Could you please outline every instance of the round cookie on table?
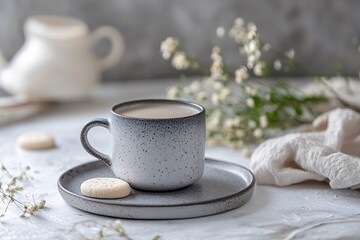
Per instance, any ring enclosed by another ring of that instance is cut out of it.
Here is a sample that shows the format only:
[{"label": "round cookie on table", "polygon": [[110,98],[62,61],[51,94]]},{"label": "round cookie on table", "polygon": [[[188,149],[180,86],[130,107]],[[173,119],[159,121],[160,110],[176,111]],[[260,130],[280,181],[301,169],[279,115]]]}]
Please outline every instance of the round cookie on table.
[{"label": "round cookie on table", "polygon": [[18,137],[17,141],[17,145],[22,148],[24,149],[33,150],[40,150],[49,149],[55,147],[55,142],[54,137],[50,134],[46,132],[30,132],[22,135]]}]

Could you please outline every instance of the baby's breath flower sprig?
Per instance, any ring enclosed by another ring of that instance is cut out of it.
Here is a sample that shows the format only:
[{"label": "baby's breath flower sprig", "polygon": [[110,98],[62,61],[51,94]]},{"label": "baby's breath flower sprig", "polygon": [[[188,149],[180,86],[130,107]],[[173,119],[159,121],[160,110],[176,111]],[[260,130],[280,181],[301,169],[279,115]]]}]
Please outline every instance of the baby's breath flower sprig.
[{"label": "baby's breath flower sprig", "polygon": [[167,37],[161,44],[160,49],[163,59],[172,61],[171,62],[171,64],[175,69],[180,70],[189,70],[187,69],[195,70],[199,70],[200,66],[200,65],[195,59],[191,58],[188,54],[181,50],[180,45],[178,39],[171,37]]},{"label": "baby's breath flower sprig", "polygon": [[[272,66],[277,71],[298,67],[295,61],[295,51],[291,49],[283,53],[275,49],[269,44],[261,40],[254,23],[245,24],[242,18],[237,18],[228,35],[238,43],[240,54],[246,57],[246,64],[238,66],[232,73],[225,64],[221,50],[217,45],[212,49],[211,58],[212,62],[209,74],[201,79],[193,81],[186,86],[178,85],[171,87],[168,91],[168,97],[172,99],[176,98],[192,100],[201,104],[206,108],[208,144],[219,145],[227,145],[233,148],[243,148],[243,154],[248,157],[251,153],[246,145],[253,142],[260,142],[274,133],[273,129],[279,128],[283,129],[299,123],[310,121],[315,116],[312,110],[312,104],[328,100],[324,96],[320,95],[305,96],[297,92],[285,83],[270,84],[255,80],[250,81],[248,77],[252,74],[260,78],[266,76]],[[279,57],[270,65],[262,59],[263,53],[271,51]],[[225,28],[219,27],[216,32],[219,38],[224,37]],[[175,51],[181,51],[177,48],[170,56],[175,56]]]},{"label": "baby's breath flower sprig", "polygon": [[[239,51],[241,55],[246,57],[246,64],[249,69],[252,69],[255,76],[263,76],[267,74],[271,68],[277,71],[299,70],[303,70],[300,65],[294,60],[295,54],[295,49],[290,49],[284,53],[274,48],[268,43],[262,40],[258,33],[258,29],[254,23],[250,22],[246,24],[242,18],[237,18],[234,22],[233,26],[229,31],[229,37],[233,39],[239,46]],[[273,66],[271,66],[261,59],[266,52],[273,53],[271,54],[275,55],[275,60]]]},{"label": "baby's breath flower sprig", "polygon": [[[177,98],[193,100],[205,106],[207,113],[207,137],[209,145],[226,145],[235,148],[243,148],[248,144],[254,142],[261,142],[267,137],[273,128],[279,128],[283,129],[308,120],[312,119],[312,103],[321,102],[326,99],[322,96],[303,96],[297,93],[287,85],[283,83],[278,83],[271,86],[264,84],[254,84],[247,82],[240,84],[234,84],[225,85],[218,82],[214,82],[212,78],[206,78],[202,80],[197,80],[184,88],[194,85],[197,86],[190,95],[179,88]],[[244,150],[244,154],[249,155],[249,150]]]},{"label": "baby's breath flower sprig", "polygon": [[[134,239],[130,237],[122,225],[120,220],[108,221],[104,224],[101,224],[94,220],[85,220],[74,223],[72,227],[69,232],[77,234],[81,239],[92,240],[103,240],[109,237],[113,236],[117,236],[121,239],[128,240]],[[161,237],[158,235],[156,235],[150,239],[153,240],[161,240]],[[82,233],[86,231],[86,234]],[[93,231],[88,231],[91,229]]]},{"label": "baby's breath flower sprig", "polygon": [[12,175],[3,164],[0,163],[0,172],[4,174],[4,178],[7,178],[7,182],[2,179],[0,182],[0,191],[1,199],[0,208],[1,206],[1,202],[5,206],[4,210],[0,213],[0,217],[4,217],[9,209],[10,205],[14,204],[20,211],[19,217],[24,218],[24,217],[32,215],[39,210],[45,208],[46,201],[43,199],[36,203],[34,196],[33,198],[33,202],[24,202],[18,199],[17,197],[24,188],[18,184],[19,182],[32,179],[33,178],[27,174],[31,167],[28,166],[22,169],[18,175]]}]

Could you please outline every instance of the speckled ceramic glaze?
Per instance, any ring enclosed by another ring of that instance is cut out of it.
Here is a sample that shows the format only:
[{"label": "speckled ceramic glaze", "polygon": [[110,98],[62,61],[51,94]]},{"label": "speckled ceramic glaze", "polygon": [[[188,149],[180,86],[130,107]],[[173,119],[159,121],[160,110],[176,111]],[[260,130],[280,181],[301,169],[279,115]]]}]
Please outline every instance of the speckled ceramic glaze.
[{"label": "speckled ceramic glaze", "polygon": [[[169,100],[139,100],[118,104],[112,108],[110,119],[95,119],[86,123],[81,133],[81,142],[86,151],[100,160],[110,167],[116,176],[126,181],[133,187],[139,189],[153,191],[162,191],[173,190],[185,187],[193,183],[201,177],[204,169],[205,133],[205,109],[199,105],[190,102]],[[146,104],[151,103],[164,103],[177,105],[182,104],[197,110],[193,115],[185,117],[159,119],[136,118],[118,114],[116,110],[140,103]],[[96,126],[101,126],[106,128],[110,131],[112,138],[112,151],[110,157],[104,154],[99,152],[90,146],[87,138],[87,134],[90,129]]]},{"label": "speckled ceramic glaze", "polygon": [[66,202],[72,206],[85,211],[97,214],[121,218],[142,219],[176,219],[198,217],[216,214],[237,208],[245,204],[251,197],[253,193],[255,185],[255,180],[253,174],[247,169],[238,165],[221,161],[206,159],[204,173],[200,180],[189,186],[176,191],[158,192],[141,191],[133,189],[129,196],[121,199],[100,199],[83,196],[80,191],[80,186],[82,182],[90,178],[97,177],[114,177],[114,173],[109,168],[97,161],[86,163],[68,170],[60,176],[58,183],[59,192]]}]

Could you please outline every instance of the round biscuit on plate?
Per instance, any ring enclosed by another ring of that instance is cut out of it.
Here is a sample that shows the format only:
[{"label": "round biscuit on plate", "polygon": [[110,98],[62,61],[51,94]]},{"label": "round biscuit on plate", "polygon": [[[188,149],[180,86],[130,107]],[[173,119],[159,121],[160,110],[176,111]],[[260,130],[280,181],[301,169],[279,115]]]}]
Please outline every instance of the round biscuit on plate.
[{"label": "round biscuit on plate", "polygon": [[99,198],[111,199],[116,198],[121,198],[125,197],[129,195],[131,191],[131,189],[130,185],[126,182],[122,180],[115,178],[92,178],[83,182],[80,187],[81,189],[81,193],[86,196],[90,197]]}]

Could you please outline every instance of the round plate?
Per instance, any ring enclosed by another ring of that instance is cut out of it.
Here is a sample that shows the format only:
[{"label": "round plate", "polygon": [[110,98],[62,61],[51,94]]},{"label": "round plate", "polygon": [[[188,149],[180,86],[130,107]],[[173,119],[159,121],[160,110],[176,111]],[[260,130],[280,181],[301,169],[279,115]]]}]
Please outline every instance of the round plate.
[{"label": "round plate", "polygon": [[67,203],[76,208],[92,213],[102,215],[122,218],[139,219],[176,219],[197,217],[215,214],[238,208],[247,202],[252,196],[255,184],[255,180],[253,174],[247,169],[238,165],[221,161],[206,159],[204,174],[201,179],[189,186],[180,190],[164,192],[150,192],[137,190],[133,189],[131,193],[128,197],[120,199],[100,199],[83,196],[80,191],[80,186],[82,182],[88,179],[96,177],[115,177],[111,170],[105,165],[99,161],[89,162],[73,168],[67,171],[60,176],[58,183],[58,188],[61,195]]}]

